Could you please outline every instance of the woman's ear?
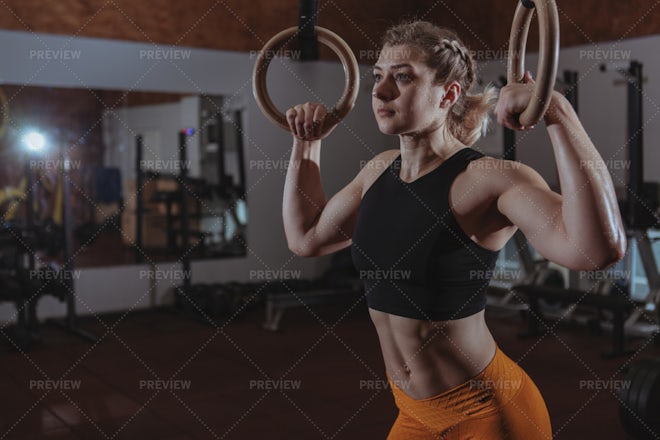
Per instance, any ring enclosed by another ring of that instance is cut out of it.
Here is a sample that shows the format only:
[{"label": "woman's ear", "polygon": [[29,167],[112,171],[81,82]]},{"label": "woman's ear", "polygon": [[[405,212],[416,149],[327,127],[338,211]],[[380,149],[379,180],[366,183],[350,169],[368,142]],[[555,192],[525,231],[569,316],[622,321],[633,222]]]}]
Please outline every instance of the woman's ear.
[{"label": "woman's ear", "polygon": [[446,108],[450,107],[457,101],[460,96],[462,90],[460,84],[456,81],[454,81],[444,86],[445,93],[441,101],[441,108]]}]

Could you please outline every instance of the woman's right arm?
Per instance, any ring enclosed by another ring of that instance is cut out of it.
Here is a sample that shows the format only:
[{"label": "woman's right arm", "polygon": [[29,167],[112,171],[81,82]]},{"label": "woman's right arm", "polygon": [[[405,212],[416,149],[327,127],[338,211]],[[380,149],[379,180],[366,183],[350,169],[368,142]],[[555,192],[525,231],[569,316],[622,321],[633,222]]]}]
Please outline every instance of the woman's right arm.
[{"label": "woman's right arm", "polygon": [[[290,108],[286,114],[293,137],[293,147],[285,182],[283,202],[283,217],[285,232],[289,249],[297,255],[308,257],[326,255],[350,246],[363,193],[384,169],[383,153],[376,156],[364,167],[349,184],[328,200],[323,190],[320,172],[320,156],[321,140],[333,130],[321,135],[320,130],[326,111],[322,105],[307,103]],[[394,158],[390,152],[388,157]]]},{"label": "woman's right arm", "polygon": [[289,249],[298,255],[308,257],[319,256],[335,252],[350,245],[362,194],[361,173],[345,187],[331,198],[327,200],[322,187],[320,172],[320,156],[321,140],[305,141],[294,136],[293,149],[285,181],[283,204],[283,221]]}]

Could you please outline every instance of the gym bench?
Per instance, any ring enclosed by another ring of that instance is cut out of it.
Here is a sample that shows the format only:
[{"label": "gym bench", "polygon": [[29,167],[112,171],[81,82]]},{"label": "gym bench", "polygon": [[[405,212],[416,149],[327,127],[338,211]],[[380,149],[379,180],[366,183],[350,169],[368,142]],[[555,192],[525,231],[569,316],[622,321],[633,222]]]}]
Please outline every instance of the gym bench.
[{"label": "gym bench", "polygon": [[602,354],[607,358],[621,356],[629,353],[624,350],[624,329],[625,317],[636,305],[628,298],[621,296],[590,293],[581,290],[529,285],[518,285],[511,288],[516,292],[524,294],[528,300],[528,329],[524,336],[539,336],[541,333],[539,329],[539,323],[543,318],[540,308],[539,299],[543,299],[554,302],[559,302],[563,305],[575,304],[608,310],[613,313],[612,345],[612,351]]},{"label": "gym bench", "polygon": [[336,303],[346,301],[351,299],[356,300],[359,298],[359,291],[353,288],[345,288],[341,289],[333,288],[297,292],[293,293],[286,292],[272,293],[267,294],[266,299],[266,318],[262,325],[263,328],[270,331],[276,331],[280,330],[280,322],[286,309],[324,303]]}]

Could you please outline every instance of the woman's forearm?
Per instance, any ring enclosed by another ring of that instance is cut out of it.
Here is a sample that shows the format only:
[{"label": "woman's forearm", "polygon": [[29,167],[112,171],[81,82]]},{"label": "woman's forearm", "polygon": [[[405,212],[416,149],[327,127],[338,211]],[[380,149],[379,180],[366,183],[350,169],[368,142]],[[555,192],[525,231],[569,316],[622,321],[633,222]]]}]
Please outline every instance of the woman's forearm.
[{"label": "woman's forearm", "polygon": [[562,195],[562,218],[570,241],[593,257],[594,263],[621,258],[625,252],[626,244],[625,233],[611,176],[605,163],[590,139],[569,102],[560,94],[555,92],[549,109],[545,116],[545,120],[555,153]]},{"label": "woman's forearm", "polygon": [[306,235],[313,226],[326,203],[326,198],[322,186],[320,174],[320,155],[321,141],[303,141],[295,137],[285,181],[283,203],[283,220],[286,237],[290,248],[302,246]]}]

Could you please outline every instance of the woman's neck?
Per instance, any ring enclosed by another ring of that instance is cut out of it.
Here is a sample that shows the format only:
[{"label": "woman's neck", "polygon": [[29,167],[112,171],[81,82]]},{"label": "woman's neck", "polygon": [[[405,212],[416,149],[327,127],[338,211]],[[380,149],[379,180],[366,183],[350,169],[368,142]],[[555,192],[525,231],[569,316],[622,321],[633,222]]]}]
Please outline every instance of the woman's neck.
[{"label": "woman's neck", "polygon": [[401,170],[400,175],[402,179],[408,181],[413,180],[422,175],[428,170],[434,168],[458,151],[466,147],[459,140],[442,130],[438,130],[430,135],[400,135],[401,165]]}]

